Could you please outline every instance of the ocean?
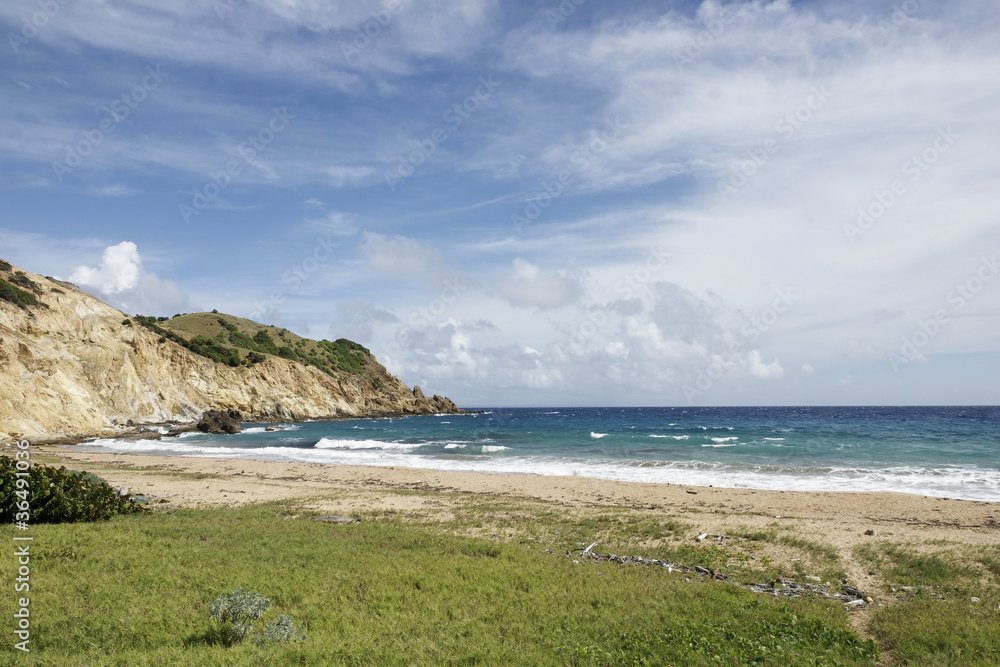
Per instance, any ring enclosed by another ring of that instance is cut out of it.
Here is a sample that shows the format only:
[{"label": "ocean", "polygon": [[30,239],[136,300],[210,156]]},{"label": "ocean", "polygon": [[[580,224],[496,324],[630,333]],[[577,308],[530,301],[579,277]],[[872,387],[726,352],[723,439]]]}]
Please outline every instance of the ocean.
[{"label": "ocean", "polygon": [[76,446],[80,449],[162,455],[301,462],[346,465],[388,466],[504,474],[572,475],[629,481],[757,489],[827,491],[888,491],[971,500],[1000,501],[1000,407],[881,407],[549,408],[485,409],[475,414],[245,425],[242,434],[221,436],[191,433],[179,437],[129,442],[107,439]]}]

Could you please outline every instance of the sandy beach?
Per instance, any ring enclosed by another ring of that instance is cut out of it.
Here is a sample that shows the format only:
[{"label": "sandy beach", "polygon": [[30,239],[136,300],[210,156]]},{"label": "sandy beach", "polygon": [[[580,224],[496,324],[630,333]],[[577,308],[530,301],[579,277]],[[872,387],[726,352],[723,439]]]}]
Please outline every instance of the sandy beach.
[{"label": "sandy beach", "polygon": [[920,547],[929,543],[977,546],[1000,544],[1000,503],[937,498],[895,493],[849,493],[774,491],[638,483],[565,476],[522,476],[448,472],[390,467],[372,467],[83,452],[69,447],[42,446],[33,448],[35,457],[52,457],[68,467],[95,472],[117,487],[126,486],[133,494],[164,498],[155,508],[207,508],[277,500],[296,500],[303,508],[342,515],[389,510],[426,520],[450,518],[453,508],[472,494],[536,503],[558,511],[577,513],[609,508],[671,517],[689,524],[693,532],[721,536],[737,529],[753,529],[778,526],[809,540],[834,547],[841,553],[849,578],[865,587],[879,584],[851,555],[852,548],[861,542],[885,540]]}]

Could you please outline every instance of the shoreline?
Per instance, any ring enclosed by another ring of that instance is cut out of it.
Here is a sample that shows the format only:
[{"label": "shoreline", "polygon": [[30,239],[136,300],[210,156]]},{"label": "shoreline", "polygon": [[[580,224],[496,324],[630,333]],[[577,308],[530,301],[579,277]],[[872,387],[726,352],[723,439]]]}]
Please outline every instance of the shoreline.
[{"label": "shoreline", "polygon": [[49,445],[34,445],[35,459],[56,459],[55,465],[87,470],[103,477],[114,487],[127,487],[132,494],[163,500],[154,503],[155,509],[232,507],[257,502],[290,501],[303,509],[338,515],[392,513],[422,521],[451,515],[469,497],[528,503],[559,512],[576,513],[616,511],[680,519],[698,533],[720,536],[748,530],[778,530],[835,548],[846,557],[845,564],[850,579],[866,586],[877,583],[864,567],[849,556],[856,546],[887,540],[917,547],[943,541],[968,547],[986,547],[1000,544],[1000,502],[948,499],[895,492],[774,491],[619,481],[577,476],[511,475],[395,467],[350,466],[330,464],[90,452]]},{"label": "shoreline", "polygon": [[[578,477],[614,482],[727,489],[738,491],[856,494],[881,493],[970,502],[1000,503],[1000,495],[996,498],[962,494],[962,488],[931,488],[919,491],[906,488],[896,488],[891,484],[879,485],[863,479],[842,479],[822,484],[818,483],[782,484],[766,477],[759,479],[752,475],[737,483],[729,479],[702,478],[689,481],[643,479],[641,475],[615,475],[616,470],[607,471],[595,470],[576,472],[519,470],[517,465],[509,465],[496,471],[481,468],[442,468],[418,463],[411,465],[404,461],[385,464],[331,462],[312,460],[308,457],[260,458],[238,456],[186,455],[169,448],[164,452],[144,451],[117,451],[96,444],[92,453],[100,453],[175,458],[206,458],[229,461],[259,461],[265,463],[296,463],[336,467],[370,467],[374,469],[390,468],[507,476]],[[79,445],[86,447],[97,441],[108,440],[131,442],[146,440],[167,443],[182,439],[187,431],[198,434],[198,430],[192,427],[182,432],[139,431],[123,435],[107,435],[99,437],[53,439],[33,442],[35,446],[69,447]],[[373,418],[344,418],[333,420],[304,420],[297,422],[261,422],[276,424],[297,424],[315,421],[338,421],[367,420]],[[381,419],[399,419],[421,415],[382,416]],[[813,475],[807,479],[824,480],[824,475]],[[788,476],[790,480],[808,478]],[[636,466],[643,470],[647,466]],[[512,461],[521,460],[516,457]]]}]

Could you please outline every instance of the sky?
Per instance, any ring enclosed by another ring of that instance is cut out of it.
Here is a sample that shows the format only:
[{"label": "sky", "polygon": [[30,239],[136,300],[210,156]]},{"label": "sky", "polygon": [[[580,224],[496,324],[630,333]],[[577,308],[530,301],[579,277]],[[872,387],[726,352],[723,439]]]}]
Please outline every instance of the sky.
[{"label": "sky", "polygon": [[320,339],[348,338],[367,346],[394,375],[466,406],[997,404],[1000,400],[1000,8],[994,0],[652,2],[431,0],[4,0],[0,16],[0,257],[31,271],[71,281],[128,313],[164,316],[217,309]]}]

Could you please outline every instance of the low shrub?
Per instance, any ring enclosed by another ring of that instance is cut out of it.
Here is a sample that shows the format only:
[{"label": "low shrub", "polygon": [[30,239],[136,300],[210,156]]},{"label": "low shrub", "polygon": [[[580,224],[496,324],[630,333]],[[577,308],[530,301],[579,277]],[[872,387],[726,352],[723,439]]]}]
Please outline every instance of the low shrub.
[{"label": "low shrub", "polygon": [[226,595],[219,596],[216,600],[209,605],[209,615],[217,622],[225,626],[225,636],[228,643],[235,644],[242,641],[251,629],[253,622],[261,617],[271,607],[271,600],[261,594],[239,588]]},{"label": "low shrub", "polygon": [[[144,506],[139,505],[129,496],[121,496],[104,480],[92,474],[37,464],[33,464],[26,470],[18,470],[14,459],[2,455],[0,459],[0,521],[7,523],[22,519],[20,515],[27,513],[27,519],[34,523],[63,523],[107,520],[115,515],[149,511]],[[18,472],[27,475],[19,477]]]},{"label": "low shrub", "polygon": [[306,637],[302,632],[302,627],[296,624],[293,617],[286,614],[282,614],[275,620],[268,622],[264,627],[263,631],[253,636],[254,643],[258,646],[263,646],[270,643],[276,643],[286,641],[305,641]]},{"label": "low shrub", "polygon": [[27,306],[42,305],[35,295],[30,292],[23,290],[0,278],[0,300],[8,301],[23,309],[27,309]]}]

